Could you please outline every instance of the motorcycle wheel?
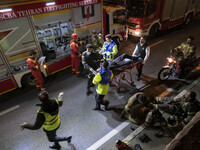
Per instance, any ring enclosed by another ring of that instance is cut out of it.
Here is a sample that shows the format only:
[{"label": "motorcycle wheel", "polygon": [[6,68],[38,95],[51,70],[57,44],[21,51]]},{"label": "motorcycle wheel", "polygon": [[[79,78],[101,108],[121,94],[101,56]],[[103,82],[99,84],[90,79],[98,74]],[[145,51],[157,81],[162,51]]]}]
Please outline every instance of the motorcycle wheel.
[{"label": "motorcycle wheel", "polygon": [[158,80],[163,81],[167,80],[171,75],[170,70],[169,68],[163,68],[159,71],[158,76]]}]

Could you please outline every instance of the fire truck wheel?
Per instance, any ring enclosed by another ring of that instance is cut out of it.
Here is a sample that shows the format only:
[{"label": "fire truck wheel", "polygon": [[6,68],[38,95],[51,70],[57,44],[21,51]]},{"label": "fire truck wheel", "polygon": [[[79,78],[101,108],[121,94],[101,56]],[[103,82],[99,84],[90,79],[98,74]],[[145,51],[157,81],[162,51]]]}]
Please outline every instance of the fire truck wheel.
[{"label": "fire truck wheel", "polygon": [[185,24],[187,25],[190,24],[193,18],[193,14],[191,13],[189,14],[188,14],[185,20]]},{"label": "fire truck wheel", "polygon": [[22,85],[26,87],[34,87],[35,85],[35,78],[31,75],[33,74],[29,73],[25,75],[22,77]]},{"label": "fire truck wheel", "polygon": [[150,29],[149,36],[149,38],[153,38],[156,37],[157,34],[159,30],[159,25],[158,24],[154,24]]}]

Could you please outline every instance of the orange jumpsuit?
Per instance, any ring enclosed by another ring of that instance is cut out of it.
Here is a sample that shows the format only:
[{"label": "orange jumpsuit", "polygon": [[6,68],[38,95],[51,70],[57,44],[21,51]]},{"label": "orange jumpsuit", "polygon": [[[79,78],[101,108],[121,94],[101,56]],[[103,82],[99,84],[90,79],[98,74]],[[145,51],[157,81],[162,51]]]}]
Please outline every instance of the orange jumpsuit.
[{"label": "orange jumpsuit", "polygon": [[71,55],[72,70],[72,73],[78,75],[76,76],[80,76],[79,68],[81,60],[81,54],[79,50],[79,47],[78,46],[82,45],[82,41],[78,42],[80,41],[76,41],[72,40],[70,41]]},{"label": "orange jumpsuit", "polygon": [[40,65],[36,59],[34,57],[30,56],[27,58],[27,64],[29,68],[30,69],[32,74],[34,77],[36,81],[36,85],[37,89],[44,90],[43,83],[44,82],[43,78],[41,74]]}]

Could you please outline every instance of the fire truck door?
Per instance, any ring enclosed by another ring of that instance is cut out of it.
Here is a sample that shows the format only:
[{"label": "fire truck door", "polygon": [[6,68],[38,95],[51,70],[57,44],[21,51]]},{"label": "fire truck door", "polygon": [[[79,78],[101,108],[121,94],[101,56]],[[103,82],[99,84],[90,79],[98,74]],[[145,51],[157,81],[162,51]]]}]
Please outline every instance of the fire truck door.
[{"label": "fire truck door", "polygon": [[18,86],[15,84],[15,80],[14,79],[11,71],[8,67],[8,66],[5,61],[5,57],[4,59],[1,48],[0,50],[0,95],[1,95],[9,91],[13,90]]}]

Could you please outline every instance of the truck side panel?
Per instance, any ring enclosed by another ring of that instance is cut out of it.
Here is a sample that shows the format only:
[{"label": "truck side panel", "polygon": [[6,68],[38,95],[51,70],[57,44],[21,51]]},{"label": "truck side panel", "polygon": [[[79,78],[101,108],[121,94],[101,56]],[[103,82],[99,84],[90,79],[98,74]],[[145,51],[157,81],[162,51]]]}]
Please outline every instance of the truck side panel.
[{"label": "truck side panel", "polygon": [[1,86],[0,91],[0,95],[12,90],[13,90],[17,88],[17,85],[16,85],[13,77],[10,72],[8,68],[7,68],[2,55],[2,51],[0,48],[0,88]]},{"label": "truck side panel", "polygon": [[164,5],[163,13],[162,16],[161,21],[162,27],[161,25],[161,30],[165,30],[168,29],[168,28],[170,21],[173,8],[174,0],[165,0]]},{"label": "truck side panel", "polygon": [[98,32],[100,32],[102,28],[102,18],[103,20],[102,11],[102,4],[93,4],[95,5],[81,6],[83,7],[73,8],[71,10],[72,20],[75,27],[75,30],[74,30],[78,35],[79,37],[80,35],[84,36],[88,35],[89,36],[93,29],[94,31],[94,29]]},{"label": "truck side panel", "polygon": [[[26,64],[26,59],[30,50],[34,50],[38,48],[37,47],[33,36],[31,31],[29,23],[27,17],[23,17],[15,19],[3,21],[0,22],[0,32],[3,32],[10,31],[7,35],[2,38],[0,42],[0,45],[11,67],[12,65],[13,69],[14,67],[18,67]],[[15,71],[14,74],[19,72]]]},{"label": "truck side panel", "polygon": [[178,19],[184,17],[186,10],[187,10],[188,0],[175,0],[173,7],[173,9],[171,17],[172,20]]},{"label": "truck side panel", "polygon": [[189,0],[188,11],[188,12],[192,12],[190,11],[195,12],[196,12],[196,7],[198,3],[198,0],[191,0],[193,1]]}]

